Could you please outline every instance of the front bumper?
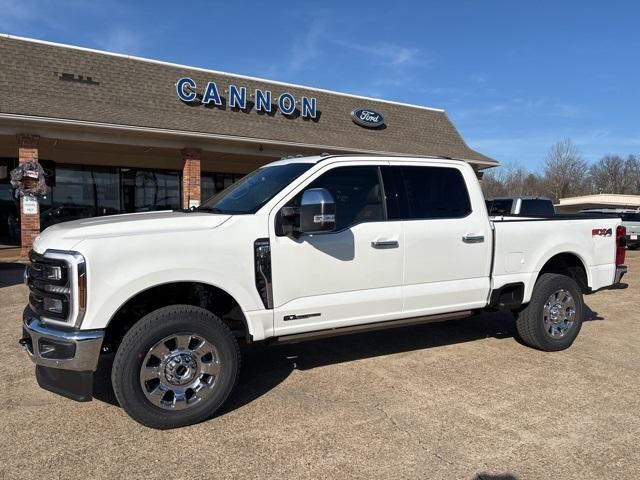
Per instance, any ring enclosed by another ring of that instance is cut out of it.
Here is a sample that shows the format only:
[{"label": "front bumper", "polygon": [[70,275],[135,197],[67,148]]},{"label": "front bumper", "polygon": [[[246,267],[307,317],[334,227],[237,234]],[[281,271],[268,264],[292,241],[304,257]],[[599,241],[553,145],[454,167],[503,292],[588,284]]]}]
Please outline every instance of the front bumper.
[{"label": "front bumper", "polygon": [[105,331],[99,330],[83,331],[52,328],[45,325],[37,318],[25,317],[23,325],[23,337],[20,342],[30,358],[36,365],[36,375],[39,385],[43,388],[76,400],[84,401],[92,399],[92,383],[93,373],[97,367]]}]

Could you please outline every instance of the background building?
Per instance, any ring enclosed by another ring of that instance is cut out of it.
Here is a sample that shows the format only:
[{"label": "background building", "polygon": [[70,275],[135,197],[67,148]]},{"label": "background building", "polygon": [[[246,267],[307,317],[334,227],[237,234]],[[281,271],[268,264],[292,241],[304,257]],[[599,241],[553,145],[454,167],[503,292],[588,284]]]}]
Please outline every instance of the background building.
[{"label": "background building", "polygon": [[582,196],[565,198],[561,198],[555,206],[557,212],[562,213],[574,213],[584,209],[636,209],[640,210],[640,195],[606,194],[597,194]]},{"label": "background building", "polygon": [[[70,46],[2,35],[0,39],[0,214],[0,244],[21,244],[24,255],[41,229],[57,222],[92,216],[163,209],[184,208],[199,203],[256,168],[285,155],[350,152],[434,155],[469,161],[477,170],[496,165],[496,161],[470,149],[442,110],[356,96]],[[33,158],[42,164],[51,193],[39,199],[39,212],[26,213],[12,196],[8,173],[19,163]],[[365,121],[354,120],[352,112],[365,109]]]}]

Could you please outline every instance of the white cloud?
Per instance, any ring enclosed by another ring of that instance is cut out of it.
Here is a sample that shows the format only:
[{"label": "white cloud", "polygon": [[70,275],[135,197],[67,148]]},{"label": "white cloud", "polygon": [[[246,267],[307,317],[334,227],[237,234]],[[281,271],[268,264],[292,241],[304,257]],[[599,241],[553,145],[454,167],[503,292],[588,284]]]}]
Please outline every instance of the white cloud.
[{"label": "white cloud", "polygon": [[426,63],[422,57],[420,50],[403,46],[387,43],[368,46],[333,37],[327,37],[327,41],[339,46],[365,55],[372,58],[376,59],[381,63],[390,66],[404,66],[415,65],[419,63],[423,65]]},{"label": "white cloud", "polygon": [[144,36],[138,32],[134,32],[125,28],[117,28],[106,32],[95,39],[98,47],[107,51],[135,55],[142,51],[144,42]]},{"label": "white cloud", "polygon": [[309,28],[302,38],[297,38],[291,49],[291,55],[287,67],[288,70],[296,71],[301,69],[315,59],[320,53],[318,45],[325,27],[325,21],[323,17],[316,17],[311,23]]}]

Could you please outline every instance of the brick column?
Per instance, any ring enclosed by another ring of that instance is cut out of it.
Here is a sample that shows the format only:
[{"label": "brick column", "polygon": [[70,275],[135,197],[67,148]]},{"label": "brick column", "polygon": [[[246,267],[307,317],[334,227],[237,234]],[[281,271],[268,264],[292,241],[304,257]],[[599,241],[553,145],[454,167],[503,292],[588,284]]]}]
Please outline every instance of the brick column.
[{"label": "brick column", "polygon": [[189,208],[190,201],[197,201],[199,206],[201,199],[201,149],[193,148],[186,148],[181,151],[184,163],[183,168],[182,193],[182,208]]},{"label": "brick column", "polygon": [[[40,224],[39,205],[35,214],[25,214],[22,205],[22,198],[19,203],[20,211],[21,239],[21,257],[26,258],[31,249],[36,236],[40,234]],[[38,153],[39,135],[19,134],[16,136],[18,148],[18,153],[19,163],[22,164],[30,160],[38,161]]]}]

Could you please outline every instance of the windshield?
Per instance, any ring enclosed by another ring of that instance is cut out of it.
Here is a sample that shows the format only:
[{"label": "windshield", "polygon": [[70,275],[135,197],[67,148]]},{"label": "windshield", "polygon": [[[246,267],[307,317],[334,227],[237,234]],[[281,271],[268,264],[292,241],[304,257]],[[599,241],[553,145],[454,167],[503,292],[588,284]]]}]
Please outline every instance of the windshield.
[{"label": "windshield", "polygon": [[246,176],[226,189],[213,196],[201,205],[197,210],[209,210],[217,213],[232,214],[250,214],[256,212],[287,185],[314,165],[310,163],[291,163],[289,164],[263,167]]}]

